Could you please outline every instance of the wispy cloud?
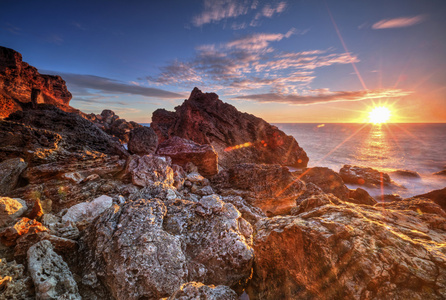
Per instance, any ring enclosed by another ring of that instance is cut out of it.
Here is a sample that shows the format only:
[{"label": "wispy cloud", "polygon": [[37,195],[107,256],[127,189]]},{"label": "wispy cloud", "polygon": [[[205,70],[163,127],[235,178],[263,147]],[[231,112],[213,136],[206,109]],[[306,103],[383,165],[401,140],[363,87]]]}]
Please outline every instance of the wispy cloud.
[{"label": "wispy cloud", "polygon": [[13,25],[9,23],[4,23],[4,26],[2,26],[2,30],[3,29],[9,32],[10,33],[17,35],[21,34],[21,30],[20,28]]},{"label": "wispy cloud", "polygon": [[384,19],[380,21],[373,24],[372,27],[374,29],[378,29],[399,28],[412,26],[422,22],[426,19],[426,15],[417,15],[419,16],[408,17],[404,17],[389,19]]},{"label": "wispy cloud", "polygon": [[122,94],[141,95],[147,97],[170,99],[175,99],[184,98],[185,95],[180,94],[160,89],[129,84],[116,80],[100,76],[79,74],[55,72],[53,71],[42,71],[49,74],[60,75],[67,83],[71,87],[87,92],[88,89],[95,90],[105,94]]},{"label": "wispy cloud", "polygon": [[61,45],[64,41],[63,37],[61,35],[57,34],[51,34],[45,37],[44,38],[44,39],[46,42],[58,45]]},{"label": "wispy cloud", "polygon": [[194,17],[192,21],[193,25],[200,26],[211,23],[214,23],[224,19],[237,17],[241,15],[246,15],[251,8],[250,1],[224,0],[204,0],[204,11],[200,14]]},{"label": "wispy cloud", "polygon": [[355,91],[344,91],[330,92],[326,90],[315,90],[319,93],[315,94],[304,95],[292,94],[272,93],[260,94],[246,95],[235,97],[234,99],[249,100],[266,103],[281,103],[297,105],[306,105],[311,104],[332,102],[349,101],[359,101],[369,99],[396,98],[406,96],[413,92],[405,91],[398,89],[377,89],[379,90]]},{"label": "wispy cloud", "polygon": [[85,31],[87,30],[81,23],[77,22],[72,22],[71,24],[75,27],[80,30]]},{"label": "wispy cloud", "polygon": [[280,13],[284,11],[286,7],[286,2],[282,2],[284,1],[280,2],[274,7],[269,4],[266,4],[261,11],[256,14],[255,19],[259,19],[261,17],[265,17],[270,18],[275,14]]}]

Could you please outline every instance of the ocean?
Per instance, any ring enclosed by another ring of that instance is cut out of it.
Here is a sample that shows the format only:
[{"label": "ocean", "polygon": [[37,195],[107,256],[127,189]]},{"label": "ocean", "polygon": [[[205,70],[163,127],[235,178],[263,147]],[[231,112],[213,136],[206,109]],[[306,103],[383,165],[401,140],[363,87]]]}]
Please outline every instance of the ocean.
[{"label": "ocean", "polygon": [[[308,166],[312,167],[317,166],[328,167],[338,172],[343,165],[347,164],[371,167],[380,170],[389,174],[391,178],[399,187],[384,188],[384,194],[397,193],[404,198],[428,192],[432,190],[446,187],[446,177],[432,174],[446,168],[446,124],[383,124],[379,125],[367,124],[314,124],[288,123],[286,124],[274,124],[288,135],[292,135],[306,152],[310,159]],[[408,170],[418,172],[422,178],[408,178],[391,173],[397,170]],[[365,188],[373,197],[381,194],[381,189]],[[347,185],[352,189],[359,186]]]}]

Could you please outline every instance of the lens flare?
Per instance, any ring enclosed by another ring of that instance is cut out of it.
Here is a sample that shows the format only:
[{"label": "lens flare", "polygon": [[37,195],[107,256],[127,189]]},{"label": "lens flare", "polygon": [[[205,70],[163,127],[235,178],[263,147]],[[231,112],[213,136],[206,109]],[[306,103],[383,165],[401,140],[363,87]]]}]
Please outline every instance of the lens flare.
[{"label": "lens flare", "polygon": [[391,113],[391,111],[386,107],[382,106],[380,107],[376,107],[372,109],[369,113],[369,121],[370,123],[379,124],[386,123],[390,119]]}]

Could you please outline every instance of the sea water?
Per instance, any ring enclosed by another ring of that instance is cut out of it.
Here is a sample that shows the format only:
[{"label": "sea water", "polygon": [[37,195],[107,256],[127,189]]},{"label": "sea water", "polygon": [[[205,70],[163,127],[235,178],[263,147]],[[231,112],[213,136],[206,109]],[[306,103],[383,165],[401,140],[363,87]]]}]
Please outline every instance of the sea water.
[{"label": "sea water", "polygon": [[[319,166],[328,167],[338,172],[343,165],[347,164],[371,167],[387,173],[397,185],[390,188],[385,188],[384,193],[397,193],[403,197],[408,197],[446,187],[446,177],[432,174],[446,168],[446,124],[316,124],[288,123],[286,124],[273,124],[286,133],[294,137],[310,158],[309,167]],[[408,170],[418,172],[422,178],[410,178],[391,173],[397,170]],[[381,189],[366,188],[373,197],[381,194]],[[350,189],[357,186],[350,185]]]}]

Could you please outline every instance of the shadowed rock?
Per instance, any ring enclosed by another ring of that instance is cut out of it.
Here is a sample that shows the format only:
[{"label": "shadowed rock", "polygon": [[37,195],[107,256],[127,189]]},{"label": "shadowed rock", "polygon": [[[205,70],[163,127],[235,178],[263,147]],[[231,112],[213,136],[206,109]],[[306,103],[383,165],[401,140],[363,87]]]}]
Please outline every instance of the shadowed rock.
[{"label": "shadowed rock", "polygon": [[354,166],[348,165],[344,165],[341,169],[339,173],[344,182],[352,184],[370,186],[374,187],[378,187],[382,184],[388,187],[392,183],[390,178],[388,174],[369,167]]},{"label": "shadowed rock", "polygon": [[347,200],[349,197],[349,189],[345,186],[344,182],[337,172],[325,167],[314,167],[305,170],[300,178],[303,182],[312,183],[316,185],[320,188],[326,193],[331,193],[337,197],[343,200]]},{"label": "shadowed rock", "polygon": [[148,127],[140,127],[132,130],[129,135],[128,148],[131,153],[140,155],[153,154],[157,150],[158,144],[158,138],[156,134],[152,128]]},{"label": "shadowed rock", "polygon": [[14,189],[17,184],[20,175],[27,166],[28,164],[21,158],[15,158],[7,160],[0,163],[0,196],[6,196],[10,191]]},{"label": "shadowed rock", "polygon": [[255,116],[240,112],[233,106],[219,100],[215,93],[202,93],[198,88],[194,88],[188,100],[184,101],[182,105],[175,108],[175,112],[169,112],[163,109],[156,110],[153,114],[151,126],[157,134],[161,143],[173,136],[178,136],[195,142],[199,144],[211,144],[217,152],[219,157],[219,164],[226,168],[239,163],[259,163],[278,164],[299,167],[305,167],[309,160],[305,152],[298,144],[294,138],[285,134],[276,127]]},{"label": "shadowed rock", "polygon": [[446,211],[446,188],[444,188],[442,189],[436,190],[423,194],[412,197],[415,198],[420,198],[418,197],[426,198],[430,199],[439,205],[442,209]]}]

